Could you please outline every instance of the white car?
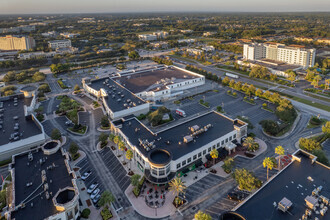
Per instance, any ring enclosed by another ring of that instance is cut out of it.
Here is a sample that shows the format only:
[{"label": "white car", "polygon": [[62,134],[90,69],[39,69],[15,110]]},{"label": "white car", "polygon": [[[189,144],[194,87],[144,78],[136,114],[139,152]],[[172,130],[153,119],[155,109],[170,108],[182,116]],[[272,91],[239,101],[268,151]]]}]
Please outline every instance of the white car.
[{"label": "white car", "polygon": [[92,184],[87,191],[87,193],[91,194],[98,186],[98,182],[97,184],[96,182]]},{"label": "white car", "polygon": [[84,173],[81,177],[82,180],[86,180],[92,173],[91,171],[88,171]]},{"label": "white car", "polygon": [[100,190],[98,187],[97,189],[95,189],[91,195],[91,199],[93,199],[99,194]]},{"label": "white car", "polygon": [[99,200],[101,196],[99,193],[98,196],[97,194],[93,200],[92,200],[95,205]]}]

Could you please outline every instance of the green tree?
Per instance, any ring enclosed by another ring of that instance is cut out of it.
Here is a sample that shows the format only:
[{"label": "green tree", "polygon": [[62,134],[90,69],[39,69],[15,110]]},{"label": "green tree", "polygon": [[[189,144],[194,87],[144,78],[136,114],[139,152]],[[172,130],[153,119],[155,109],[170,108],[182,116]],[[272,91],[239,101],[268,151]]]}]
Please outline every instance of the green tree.
[{"label": "green tree", "polygon": [[135,51],[131,51],[128,55],[130,59],[134,60],[139,58],[140,56],[138,52],[134,50]]},{"label": "green tree", "polygon": [[108,135],[105,133],[101,133],[99,136],[99,140],[101,143],[102,144],[106,144],[108,139]]},{"label": "green tree", "polygon": [[131,176],[131,183],[134,187],[138,186],[141,176],[138,174],[133,174],[135,175]]},{"label": "green tree", "polygon": [[111,126],[110,125],[108,117],[105,115],[101,118],[101,125],[103,128],[107,128]]},{"label": "green tree", "polygon": [[315,87],[314,88],[318,87],[319,85],[319,81],[323,78],[319,75],[316,75],[313,80],[311,84]]},{"label": "green tree", "polygon": [[131,161],[133,157],[133,151],[129,149],[129,150],[126,151],[126,155],[125,155],[128,160],[130,161],[130,169],[131,167]]},{"label": "green tree", "polygon": [[243,168],[244,169],[235,169],[233,176],[235,180],[239,186],[240,189],[245,190],[251,191],[251,190],[259,188],[262,184],[260,180],[255,177],[251,172]]},{"label": "green tree", "polygon": [[61,134],[59,130],[57,129],[53,129],[51,134],[51,138],[54,140],[61,140]]},{"label": "green tree", "polygon": [[299,140],[299,144],[300,148],[307,151],[311,153],[315,150],[321,149],[321,147],[320,143],[312,139],[304,138],[300,138]]},{"label": "green tree", "polygon": [[285,154],[285,151],[283,147],[281,146],[277,146],[275,149],[275,154],[279,155],[278,156],[278,162],[279,170],[281,168],[280,165],[281,163],[280,162],[281,156]]},{"label": "green tree", "polygon": [[263,161],[263,167],[267,168],[267,181],[269,178],[269,170],[272,170],[274,166],[274,162],[273,161],[270,157],[266,157]]},{"label": "green tree", "polygon": [[254,139],[252,138],[254,137],[248,137],[244,140],[243,145],[243,146],[248,148],[248,149],[252,147],[255,143]]},{"label": "green tree", "polygon": [[211,156],[213,160],[213,164],[215,164],[215,161],[218,157],[218,153],[217,149],[213,149],[210,153],[210,157]]},{"label": "green tree", "polygon": [[293,70],[289,69],[290,70],[286,70],[285,73],[286,73],[288,77],[288,81],[289,79],[291,81],[291,85],[296,79],[296,74]]},{"label": "green tree", "polygon": [[100,207],[104,207],[106,205],[110,206],[112,202],[113,203],[115,201],[115,197],[113,195],[110,191],[107,190],[102,193],[99,201],[98,204]]},{"label": "green tree", "polygon": [[70,145],[69,150],[68,150],[72,157],[78,153],[79,147],[75,142],[72,142]]},{"label": "green tree", "polygon": [[199,210],[194,216],[194,219],[197,220],[212,220],[212,217],[210,215],[203,212]]},{"label": "green tree", "polygon": [[234,158],[230,157],[227,156],[224,161],[223,168],[226,173],[230,173],[232,171],[234,164]]},{"label": "green tree", "polygon": [[183,181],[179,177],[175,177],[169,184],[169,191],[172,191],[174,195],[176,195],[175,199],[174,203],[175,201],[176,206],[178,206],[180,204],[181,200],[179,197],[179,194],[185,194],[185,191],[186,187]]},{"label": "green tree", "polygon": [[86,208],[82,211],[81,216],[83,218],[88,219],[91,212],[90,209]]},{"label": "green tree", "polygon": [[78,84],[77,83],[74,87],[74,91],[78,92],[80,89],[80,88]]},{"label": "green tree", "polygon": [[328,121],[325,123],[326,124],[322,126],[322,132],[329,136],[330,134],[330,121]]}]

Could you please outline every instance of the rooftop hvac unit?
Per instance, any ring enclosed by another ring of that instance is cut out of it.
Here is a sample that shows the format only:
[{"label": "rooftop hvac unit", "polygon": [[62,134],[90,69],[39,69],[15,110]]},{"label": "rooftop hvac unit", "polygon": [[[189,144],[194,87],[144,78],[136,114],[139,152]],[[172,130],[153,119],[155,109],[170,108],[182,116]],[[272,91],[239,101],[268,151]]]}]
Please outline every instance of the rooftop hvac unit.
[{"label": "rooftop hvac unit", "polygon": [[284,212],[285,212],[292,206],[292,202],[288,199],[285,197],[278,203],[278,209]]},{"label": "rooftop hvac unit", "polygon": [[117,99],[117,102],[120,102],[121,100],[122,99]]},{"label": "rooftop hvac unit", "polygon": [[50,197],[48,190],[46,193],[46,199],[48,200]]},{"label": "rooftop hvac unit", "polygon": [[188,135],[183,138],[185,143],[188,143],[192,141],[193,139],[194,138],[189,135]]},{"label": "rooftop hvac unit", "polygon": [[195,126],[190,127],[191,132],[193,132],[197,131],[200,127],[197,125],[193,125]]}]

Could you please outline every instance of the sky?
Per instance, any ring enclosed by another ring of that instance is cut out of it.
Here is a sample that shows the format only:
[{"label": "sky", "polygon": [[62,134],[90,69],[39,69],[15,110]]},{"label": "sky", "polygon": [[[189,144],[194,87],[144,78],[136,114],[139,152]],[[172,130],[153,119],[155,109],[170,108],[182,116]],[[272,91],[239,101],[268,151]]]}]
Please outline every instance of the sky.
[{"label": "sky", "polygon": [[330,0],[0,0],[0,14],[5,14],[56,13],[89,13],[122,12],[191,12],[268,12],[323,11],[330,12]]}]

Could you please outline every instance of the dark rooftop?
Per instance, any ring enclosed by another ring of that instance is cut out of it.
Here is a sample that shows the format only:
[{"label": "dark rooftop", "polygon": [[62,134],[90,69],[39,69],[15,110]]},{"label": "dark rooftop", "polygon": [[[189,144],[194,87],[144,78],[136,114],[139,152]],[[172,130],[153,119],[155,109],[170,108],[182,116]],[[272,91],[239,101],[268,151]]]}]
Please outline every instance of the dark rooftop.
[{"label": "dark rooftop", "polygon": [[[15,168],[15,206],[19,205],[23,201],[25,201],[25,208],[16,210],[18,211],[13,212],[11,217],[17,220],[23,220],[27,219],[42,220],[58,212],[53,203],[52,199],[59,190],[68,186],[73,188],[72,177],[68,172],[67,168],[64,161],[65,159],[60,150],[51,155],[44,155],[42,150],[39,149],[39,151],[35,150],[33,152],[33,161],[28,161],[28,153],[22,154],[15,157],[15,162],[12,167]],[[39,187],[42,182],[41,172],[42,170],[46,171],[47,180],[49,187],[48,191],[50,195],[50,199],[46,199],[46,196],[43,187]],[[47,168],[55,164],[54,168],[47,170]],[[27,186],[28,182],[33,184],[31,186]],[[46,160],[40,164],[40,160]]]},{"label": "dark rooftop", "polygon": [[114,79],[129,90],[134,93],[139,93],[145,91],[150,91],[150,90],[154,91],[160,88],[160,90],[164,89],[164,86],[183,81],[190,79],[199,78],[198,76],[189,73],[179,69],[175,67],[164,67],[156,69],[150,69],[143,71],[143,70],[131,75],[127,76],[122,76]]},{"label": "dark rooftop", "polygon": [[[144,149],[144,147],[140,145],[139,139],[144,140],[148,139],[148,143],[154,141],[155,149],[165,149],[172,155],[172,159],[175,160],[188,153],[193,151],[210,142],[234,130],[234,121],[231,120],[215,112],[211,112],[206,114],[169,129],[157,133],[157,136],[154,135],[141,124],[138,120],[134,118],[130,120],[123,122],[121,130],[126,136],[132,144],[139,148],[140,152],[144,154],[144,156],[148,157],[148,151]],[[191,134],[190,127],[197,125],[201,128],[209,124],[213,125],[205,132],[200,134],[195,137],[193,141],[186,143],[183,141],[184,137]]]},{"label": "dark rooftop", "polygon": [[[137,106],[143,104],[145,104],[145,101],[141,99],[111,79],[107,78],[102,78],[104,79],[93,80],[89,86],[98,91],[102,88],[106,91],[108,92],[108,97],[104,97],[107,102],[109,108],[114,112],[115,112],[127,109],[127,108],[134,107],[134,103]],[[130,102],[127,101],[130,100]]]},{"label": "dark rooftop", "polygon": [[61,204],[65,204],[69,202],[73,199],[75,195],[75,191],[70,189],[67,189],[59,193],[57,197],[56,198],[57,203]]},{"label": "dark rooftop", "polygon": [[[43,133],[34,121],[33,121],[31,117],[25,117],[24,112],[24,105],[29,105],[32,99],[26,99],[23,95],[19,95],[15,96],[5,97],[0,99],[0,103],[3,102],[3,110],[0,110],[0,131],[1,135],[0,142],[0,146],[3,145],[8,144],[10,141],[11,134],[18,132],[21,140],[36,135]],[[17,130],[14,129],[16,123],[20,124],[19,125],[19,129]],[[18,97],[16,107],[15,104],[14,97]],[[14,119],[15,116],[18,116],[18,118]],[[0,106],[1,108],[1,103]]]},{"label": "dark rooftop", "polygon": [[[279,219],[292,220],[300,219],[305,212],[306,208],[305,198],[309,195],[312,195],[312,191],[319,186],[323,187],[320,194],[330,199],[330,169],[317,163],[312,163],[312,161],[307,154],[299,151],[297,156],[301,158],[301,162],[294,161],[258,192],[248,200],[240,207],[236,211],[244,216],[248,220],[260,219],[277,220]],[[292,207],[289,210],[290,213],[285,213],[277,209],[272,203],[277,203],[285,197],[293,203]],[[316,216],[321,220],[330,218],[330,213],[328,212],[323,218],[320,214],[316,215],[314,211],[312,216]],[[309,175],[314,180],[312,181],[308,180]]]}]

